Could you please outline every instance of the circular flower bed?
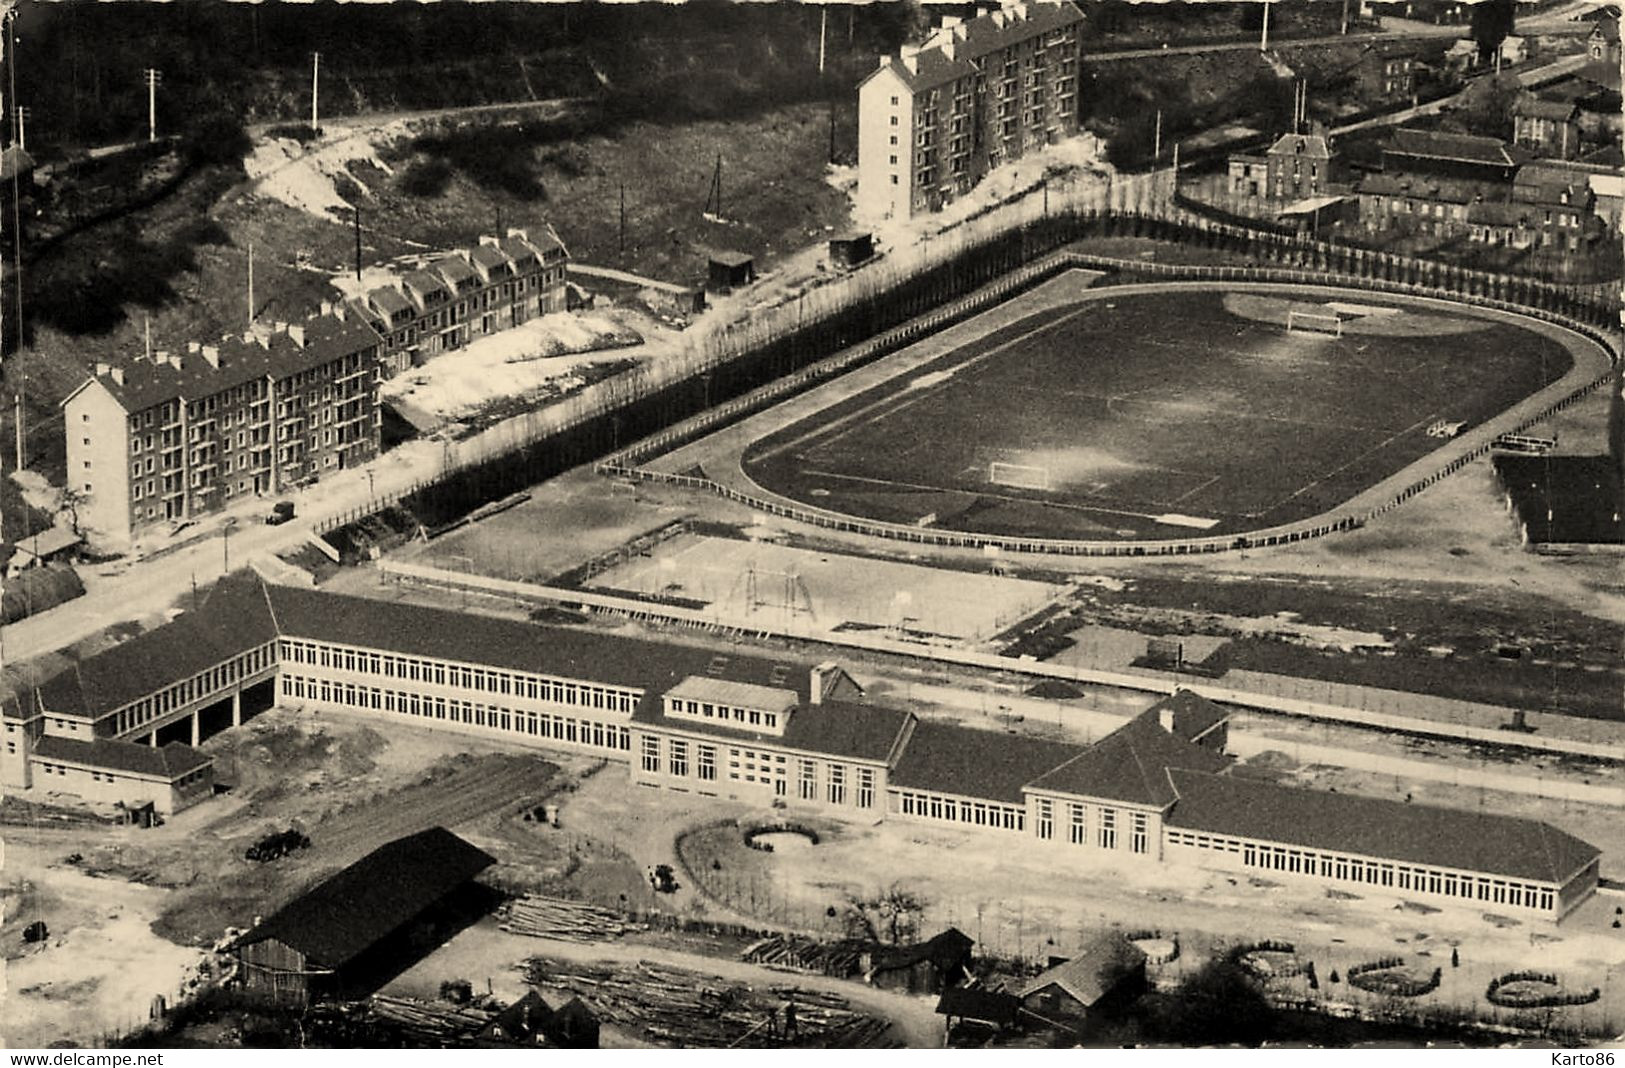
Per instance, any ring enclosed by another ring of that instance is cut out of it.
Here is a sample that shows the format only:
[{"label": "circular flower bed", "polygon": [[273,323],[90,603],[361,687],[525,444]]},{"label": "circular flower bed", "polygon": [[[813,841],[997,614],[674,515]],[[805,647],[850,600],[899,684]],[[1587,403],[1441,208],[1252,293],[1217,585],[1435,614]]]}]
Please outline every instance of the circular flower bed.
[{"label": "circular flower bed", "polygon": [[749,848],[764,852],[775,852],[775,844],[782,846],[787,844],[786,839],[803,839],[806,845],[815,846],[821,841],[818,832],[804,825],[782,822],[754,826],[745,829],[743,833],[744,844]]},{"label": "circular flower bed", "polygon": [[1231,960],[1256,977],[1262,980],[1288,978],[1305,973],[1305,964],[1296,956],[1295,944],[1288,942],[1267,940],[1235,946],[1230,952]]},{"label": "circular flower bed", "polygon": [[1600,999],[1600,990],[1594,987],[1588,991],[1570,991],[1563,988],[1554,974],[1533,972],[1513,972],[1498,977],[1490,982],[1486,992],[1487,999],[1495,1005],[1511,1008],[1539,1008],[1589,1004]]},{"label": "circular flower bed", "polygon": [[1161,930],[1148,930],[1125,932],[1124,938],[1141,950],[1146,955],[1146,963],[1153,966],[1169,963],[1177,959],[1181,953],[1177,936],[1167,936]]},{"label": "circular flower bed", "polygon": [[1420,997],[1433,991],[1439,986],[1442,976],[1442,969],[1436,967],[1427,973],[1415,967],[1407,967],[1402,958],[1392,957],[1356,965],[1348,969],[1346,978],[1350,985],[1368,992],[1397,997]]}]

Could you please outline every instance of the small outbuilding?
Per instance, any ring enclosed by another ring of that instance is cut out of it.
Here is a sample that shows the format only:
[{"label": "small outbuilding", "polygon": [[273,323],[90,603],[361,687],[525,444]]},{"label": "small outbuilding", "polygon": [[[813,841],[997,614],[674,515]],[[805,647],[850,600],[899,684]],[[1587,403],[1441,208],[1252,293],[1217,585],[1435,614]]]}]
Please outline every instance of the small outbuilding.
[{"label": "small outbuilding", "polygon": [[873,234],[866,232],[849,231],[837,235],[829,241],[829,258],[831,265],[839,269],[851,269],[871,259],[874,255]]},{"label": "small outbuilding", "polygon": [[754,264],[754,257],[748,254],[734,251],[720,251],[711,254],[709,259],[708,280],[708,288],[715,291],[727,291],[733,288],[750,284],[757,276]]},{"label": "small outbuilding", "polygon": [[869,951],[862,967],[867,980],[877,987],[921,994],[935,993],[956,985],[968,976],[974,941],[955,928],[948,928],[927,941],[909,946],[880,946]]},{"label": "small outbuilding", "polygon": [[1004,991],[992,991],[980,988],[960,987],[944,990],[934,1012],[944,1017],[951,1037],[956,1030],[967,1029],[983,1032],[987,1037],[1014,1029],[1020,1019],[1022,1008],[1021,998]]},{"label": "small outbuilding", "polygon": [[1125,1009],[1146,992],[1146,954],[1116,932],[1100,936],[1084,946],[1077,955],[1047,970],[1028,982],[1018,993],[1024,1010],[1044,1023],[1083,1035],[1104,1020],[1119,1018]]}]

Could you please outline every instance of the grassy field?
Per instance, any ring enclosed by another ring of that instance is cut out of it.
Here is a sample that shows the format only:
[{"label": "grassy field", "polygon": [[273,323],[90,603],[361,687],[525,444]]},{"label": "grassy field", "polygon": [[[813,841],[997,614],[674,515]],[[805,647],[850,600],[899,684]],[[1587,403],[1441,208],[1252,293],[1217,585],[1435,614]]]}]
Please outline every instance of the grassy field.
[{"label": "grassy field", "polygon": [[1572,359],[1559,343],[1522,330],[1461,315],[1385,309],[1348,320],[1342,337],[1282,330],[1289,301],[1256,295],[1183,292],[1096,300],[1034,316],[924,367],[912,378],[887,382],[765,438],[745,453],[746,472],[769,489],[818,505],[883,519],[989,532],[1107,538],[1245,531],[1314,515],[1334,506],[1438,446],[1424,430],[1433,420],[1481,421],[1563,375]]}]

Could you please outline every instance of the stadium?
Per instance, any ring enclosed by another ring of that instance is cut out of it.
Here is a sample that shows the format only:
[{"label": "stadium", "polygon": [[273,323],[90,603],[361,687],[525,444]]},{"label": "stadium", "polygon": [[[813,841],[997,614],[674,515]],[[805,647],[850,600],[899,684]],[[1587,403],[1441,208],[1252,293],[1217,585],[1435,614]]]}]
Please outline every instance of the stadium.
[{"label": "stadium", "polygon": [[989,312],[650,465],[672,471],[700,469],[733,496],[900,526],[987,535],[1103,542],[1245,535],[1307,521],[1382,495],[1426,466],[1445,467],[1454,452],[1523,425],[1591,382],[1609,366],[1604,350],[1576,334],[1532,318],[1440,300],[1302,286],[1190,283],[1088,287],[1092,275],[1070,271]]}]

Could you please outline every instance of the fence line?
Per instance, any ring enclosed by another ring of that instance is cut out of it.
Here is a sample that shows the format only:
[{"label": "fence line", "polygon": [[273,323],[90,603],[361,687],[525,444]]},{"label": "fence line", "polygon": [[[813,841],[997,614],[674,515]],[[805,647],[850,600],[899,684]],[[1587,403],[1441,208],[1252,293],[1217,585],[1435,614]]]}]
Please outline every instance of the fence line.
[{"label": "fence line", "polygon": [[[1610,381],[1621,356],[1618,340],[1568,316],[1491,297],[1345,274],[1266,267],[1219,267],[1154,264],[1066,251],[1049,256],[1010,277],[1009,285],[994,285],[868,342],[659,433],[599,464],[600,473],[709,491],[762,512],[825,528],[935,546],[1080,556],[1155,556],[1200,554],[1290,544],[1361,527],[1488,453],[1499,436],[1523,431],[1568,408]],[[639,465],[681,443],[863,360],[873,351],[887,349],[1005,296],[1016,288],[1073,266],[1134,271],[1168,279],[1323,286],[1328,285],[1468,304],[1552,323],[1596,343],[1608,357],[1609,370],[1509,425],[1496,425],[1494,419],[1468,433],[1469,448],[1445,446],[1439,451],[1453,454],[1432,470],[1391,491],[1381,503],[1345,511],[1337,509],[1312,518],[1248,534],[1137,541],[1093,541],[1023,537],[940,530],[850,516],[737,489],[705,477],[649,470]]]}]

